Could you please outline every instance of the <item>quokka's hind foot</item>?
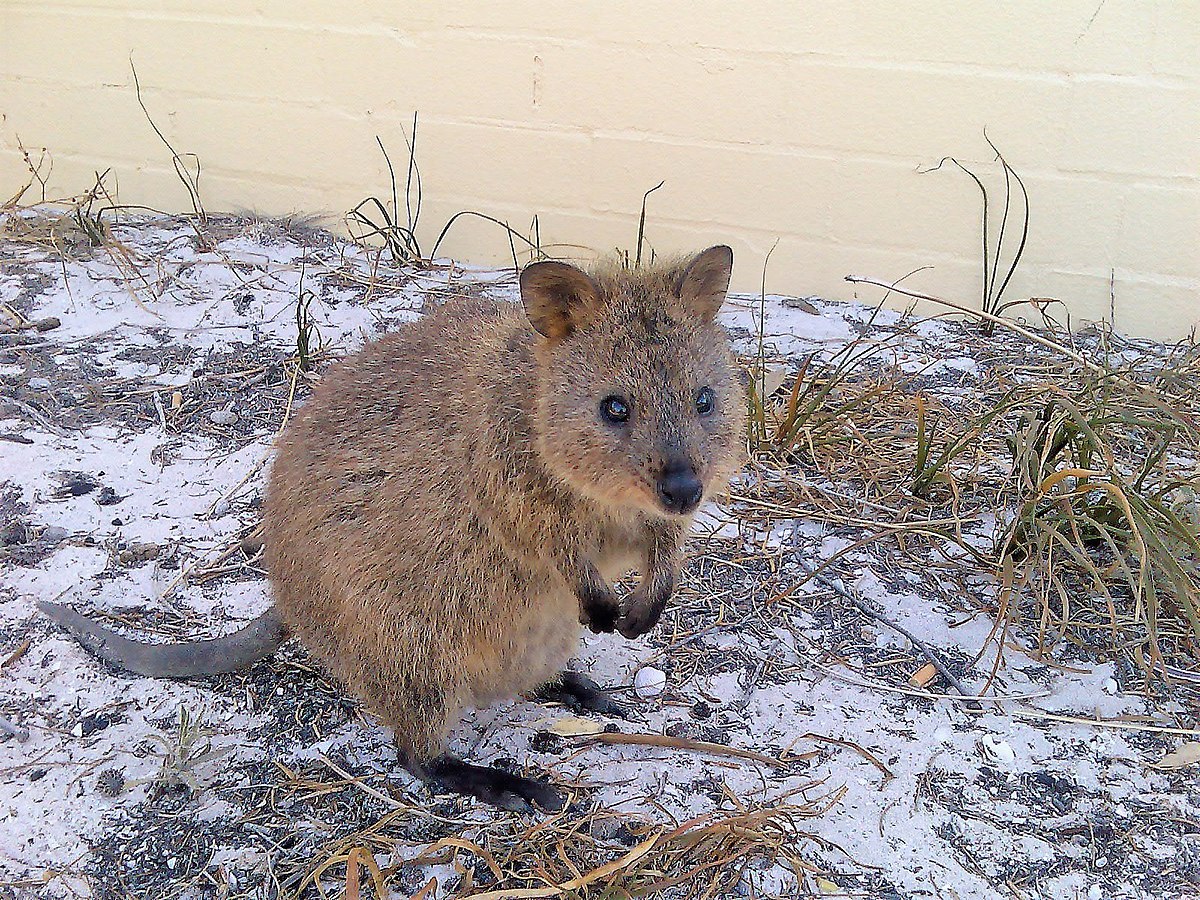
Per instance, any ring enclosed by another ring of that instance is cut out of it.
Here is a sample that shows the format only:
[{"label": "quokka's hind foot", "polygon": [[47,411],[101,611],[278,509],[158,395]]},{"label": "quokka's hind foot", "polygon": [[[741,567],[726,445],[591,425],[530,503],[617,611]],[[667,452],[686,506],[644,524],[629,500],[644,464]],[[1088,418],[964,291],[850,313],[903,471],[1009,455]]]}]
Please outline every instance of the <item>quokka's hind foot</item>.
[{"label": "quokka's hind foot", "polygon": [[577,672],[567,670],[563,672],[559,682],[546,685],[536,693],[535,698],[543,701],[560,703],[575,713],[590,712],[621,718],[629,718],[629,708],[615,700],[593,680]]},{"label": "quokka's hind foot", "polygon": [[508,811],[529,813],[538,809],[555,812],[565,808],[565,797],[545,781],[522,777],[495,767],[473,765],[451,755],[444,755],[423,764],[406,763],[406,768],[429,785],[432,789],[472,796],[486,803]]}]

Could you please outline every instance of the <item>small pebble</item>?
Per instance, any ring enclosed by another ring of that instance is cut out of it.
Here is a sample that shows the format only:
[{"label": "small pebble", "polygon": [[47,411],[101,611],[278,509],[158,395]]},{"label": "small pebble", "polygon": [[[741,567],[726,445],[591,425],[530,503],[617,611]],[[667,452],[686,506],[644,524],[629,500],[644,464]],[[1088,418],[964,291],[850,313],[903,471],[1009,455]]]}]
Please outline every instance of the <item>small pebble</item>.
[{"label": "small pebble", "polygon": [[127,566],[138,565],[157,558],[162,549],[158,544],[137,542],[126,546],[122,541],[118,546],[117,560],[121,564]]},{"label": "small pebble", "polygon": [[601,841],[610,841],[615,839],[623,821],[618,816],[593,816],[589,824],[589,832],[594,839]]},{"label": "small pebble", "polygon": [[820,310],[813,304],[812,300],[820,300],[819,297],[814,296],[812,297],[785,297],[781,298],[782,304],[787,307],[798,309],[809,315],[820,315]]},{"label": "small pebble", "polygon": [[556,734],[543,730],[537,732],[531,740],[530,745],[531,750],[538,753],[552,753],[557,754],[563,751],[565,744],[563,738]]},{"label": "small pebble", "polygon": [[96,789],[100,794],[110,797],[115,797],[124,791],[126,782],[122,771],[113,767],[100,772],[97,778]]},{"label": "small pebble", "polygon": [[666,675],[662,670],[647,666],[638,670],[634,679],[634,687],[637,694],[641,697],[647,699],[656,697],[663,693],[666,682]]},{"label": "small pebble", "polygon": [[81,719],[79,723],[82,729],[82,736],[87,736],[108,727],[116,722],[121,721],[122,718],[120,714],[115,712],[98,712],[86,716]]},{"label": "small pebble", "polygon": [[219,518],[224,516],[229,512],[230,506],[229,502],[222,498],[217,501],[212,510],[212,518]]},{"label": "small pebble", "polygon": [[102,486],[96,498],[97,504],[103,506],[116,504],[122,499],[111,486]]},{"label": "small pebble", "polygon": [[1104,692],[1110,695],[1116,695],[1119,691],[1119,686],[1115,679],[1110,677],[1105,680],[1103,687]]},{"label": "small pebble", "polygon": [[212,423],[221,426],[234,424],[238,419],[238,414],[232,410],[221,409],[210,412],[209,418]]},{"label": "small pebble", "polygon": [[670,737],[687,739],[693,737],[694,729],[690,723],[684,722],[678,722],[667,726],[664,730],[664,734]]},{"label": "small pebble", "polygon": [[66,539],[68,535],[68,531],[64,528],[57,526],[47,526],[43,531],[41,535],[42,540],[47,543],[56,544]]},{"label": "small pebble", "polygon": [[61,485],[55,492],[54,496],[61,498],[84,496],[99,487],[99,483],[91,476],[80,473],[71,473],[66,476]]},{"label": "small pebble", "polygon": [[1005,741],[990,734],[986,734],[981,737],[980,743],[986,755],[996,762],[1010,766],[1016,760],[1016,754],[1013,748]]},{"label": "small pebble", "polygon": [[48,390],[52,387],[52,383],[48,378],[42,377],[36,377],[29,380],[28,385],[31,390],[42,391]]}]

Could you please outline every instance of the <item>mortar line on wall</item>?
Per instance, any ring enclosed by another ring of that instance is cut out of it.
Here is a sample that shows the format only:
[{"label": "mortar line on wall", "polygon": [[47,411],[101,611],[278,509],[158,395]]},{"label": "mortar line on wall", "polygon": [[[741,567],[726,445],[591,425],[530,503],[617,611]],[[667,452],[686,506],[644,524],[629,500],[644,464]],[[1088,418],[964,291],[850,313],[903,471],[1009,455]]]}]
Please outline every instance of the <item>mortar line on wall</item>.
[{"label": "mortar line on wall", "polygon": [[[414,36],[438,37],[447,31],[477,37],[496,43],[526,42],[533,53],[543,46],[567,48],[581,47],[612,48],[660,53],[663,45],[639,40],[625,41],[600,38],[573,38],[542,31],[510,31],[487,26],[461,26],[451,23],[410,26],[405,29],[380,24],[353,26],[330,21],[314,26],[261,16],[215,15],[207,13],[112,9],[102,4],[72,4],[49,10],[43,4],[8,0],[8,10],[23,11],[40,19],[56,15],[65,17],[82,12],[93,17],[113,20],[173,23],[189,26],[196,24],[237,27],[252,27],[296,33],[330,33],[354,36],[384,36],[415,45]],[[900,61],[888,56],[868,56],[859,51],[843,54],[809,50],[797,51],[751,44],[723,46],[694,41],[671,45],[714,55],[725,62],[744,64],[746,54],[752,52],[759,61],[811,64],[815,68],[838,68],[940,75],[968,75],[1006,80],[1064,84],[1088,80],[1172,89],[1194,88],[1196,80],[1191,74],[1162,73],[1125,73],[1097,70],[1066,72],[1055,69],[1020,66],[1020,56],[1006,66],[912,58],[916,64]]]}]

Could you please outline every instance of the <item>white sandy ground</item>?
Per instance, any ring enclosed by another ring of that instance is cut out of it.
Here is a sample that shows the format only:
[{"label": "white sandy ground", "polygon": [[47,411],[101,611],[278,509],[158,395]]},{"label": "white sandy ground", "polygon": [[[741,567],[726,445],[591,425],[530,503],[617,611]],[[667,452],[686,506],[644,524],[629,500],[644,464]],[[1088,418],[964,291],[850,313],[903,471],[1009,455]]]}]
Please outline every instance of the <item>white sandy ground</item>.
[{"label": "white sandy ground", "polygon": [[[1036,710],[1085,718],[1147,713],[1140,698],[1114,693],[1110,668],[1058,673],[1012,653],[999,692],[1032,697],[971,714],[949,700],[913,702],[865,683],[859,674],[809,664],[817,652],[795,636],[821,636],[799,612],[792,630],[778,629],[769,643],[728,629],[703,638],[715,658],[736,649],[747,658],[781,660],[792,674],[784,683],[756,682],[754,667],[730,667],[679,682],[669,675],[667,700],[626,695],[643,721],[625,727],[654,733],[687,719],[689,704],[706,697],[732,745],[766,752],[824,750],[803,775],[780,777],[750,764],[650,748],[604,747],[535,757],[558,781],[592,787],[598,801],[644,821],[682,820],[714,809],[713,785],[723,781],[746,803],[776,798],[808,783],[807,799],[845,789],[840,801],[804,826],[830,844],[800,849],[836,874],[877,866],[893,891],[875,896],[964,898],[996,896],[995,868],[1060,858],[1054,873],[1026,886],[1021,896],[1055,898],[1150,897],[1130,879],[1109,876],[1119,862],[1086,834],[1060,847],[1017,826],[1096,818],[1150,805],[1164,817],[1196,818],[1192,775],[1171,775],[1146,767],[1177,741],[1146,742],[1130,732],[1037,719]],[[244,736],[257,723],[237,697],[201,685],[114,676],[38,618],[34,601],[53,598],[89,609],[169,605],[194,612],[217,629],[259,613],[270,602],[261,579],[182,587],[160,599],[181,573],[156,562],[134,568],[111,564],[118,542],[175,547],[184,570],[210,558],[256,515],[246,502],[260,493],[272,435],[264,431],[231,444],[214,424],[209,434],[167,435],[158,425],[133,429],[115,422],[76,430],[31,424],[14,416],[0,419],[0,432],[18,432],[33,443],[0,442],[0,484],[18,492],[32,525],[65,530],[54,551],[31,567],[10,565],[0,575],[0,655],[30,638],[29,649],[0,671],[0,711],[31,731],[28,742],[0,741],[0,879],[15,881],[61,872],[44,886],[8,888],[14,896],[88,895],[84,870],[92,844],[148,794],[144,784],[109,798],[93,788],[98,771],[116,766],[130,780],[154,776],[160,759],[139,749],[150,735],[163,734],[183,704],[216,731],[215,743],[234,750],[195,772],[204,787],[226,782],[236,763],[270,755]],[[64,371],[79,362],[71,347],[95,344],[87,353],[118,376],[159,384],[166,404],[176,386],[185,389],[206,351],[253,343],[294,346],[296,297],[302,285],[317,294],[312,309],[323,343],[342,351],[416,313],[424,293],[476,279],[503,296],[516,296],[512,274],[439,267],[359,303],[358,293],[328,277],[336,262],[367,276],[372,257],[354,246],[334,243],[320,265],[296,239],[278,230],[254,229],[220,243],[216,253],[197,252],[188,227],[171,220],[120,228],[119,237],[156,264],[136,299],[108,257],[64,264],[23,247],[5,246],[0,258],[26,260],[20,272],[0,270],[0,303],[18,303],[32,273],[45,279],[28,317],[58,316],[63,325],[38,337],[61,347]],[[889,590],[862,554],[852,586],[927,642],[973,656],[990,629],[983,616],[953,628],[948,612],[913,592]],[[813,314],[767,298],[766,342],[783,355],[832,354],[859,333],[871,314],[868,308],[817,303]],[[500,755],[525,757],[530,736],[563,713],[524,701],[472,714],[455,735],[455,749],[481,761]],[[775,549],[801,535],[827,556],[850,543],[803,519],[779,524],[767,534],[744,534],[718,506],[708,508],[696,529],[753,549]],[[350,722],[317,742],[278,752],[286,763],[349,747],[359,774],[393,769],[386,733]],[[579,661],[602,683],[627,686],[657,651],[646,643],[605,636],[585,639]],[[905,369],[950,368],[969,375],[976,362],[946,351],[948,328],[931,322],[894,352]],[[1080,793],[1064,813],[1031,806],[1011,789],[1038,772],[1068,779]],[[124,499],[101,507],[93,494],[57,499],[60,472],[90,473]],[[790,896],[797,889],[791,871],[778,867],[748,876],[742,887],[752,896]],[[130,347],[157,348],[166,342],[195,350],[184,363],[118,359]],[[727,306],[725,324],[753,331],[758,299],[742,297]],[[928,784],[958,790],[979,816],[963,816],[921,791]],[[244,874],[262,865],[261,853],[219,850],[212,862]],[[856,743],[877,756],[895,776],[887,781],[863,755],[806,737],[808,733]],[[4,386],[29,381],[19,352],[0,355]],[[204,818],[231,813],[218,791],[203,789],[197,800]],[[908,647],[904,639],[878,624],[867,635],[880,646]],[[1159,883],[1162,897],[1196,896],[1181,874],[1176,885]],[[118,721],[93,731],[83,727],[89,716],[118,709]],[[743,335],[737,349],[754,353],[758,339]]]}]

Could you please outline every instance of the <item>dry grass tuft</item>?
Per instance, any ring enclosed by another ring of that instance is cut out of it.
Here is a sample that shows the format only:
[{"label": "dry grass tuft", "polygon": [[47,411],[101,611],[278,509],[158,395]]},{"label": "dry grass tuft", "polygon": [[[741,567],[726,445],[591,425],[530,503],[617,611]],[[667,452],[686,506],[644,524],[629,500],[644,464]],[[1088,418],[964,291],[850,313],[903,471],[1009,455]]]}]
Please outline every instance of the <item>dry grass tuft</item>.
[{"label": "dry grass tuft", "polygon": [[[931,546],[950,543],[967,554],[955,564],[992,577],[999,590],[979,599],[997,619],[995,666],[1013,629],[1023,630],[1041,655],[1050,660],[1064,641],[1081,652],[1131,660],[1151,679],[1196,672],[1200,654],[1200,347],[1187,341],[1173,348],[1116,352],[1114,335],[1099,332],[1084,349],[1074,336],[1012,324],[1017,339],[1037,336],[1036,351],[1001,352],[964,328],[958,335],[968,353],[987,365],[976,384],[930,384],[919,373],[903,372],[878,352],[898,333],[854,340],[826,362],[804,359],[796,370],[771,383],[769,361],[751,360],[750,446],[771,474],[752,501],[770,500],[782,512],[850,523],[845,500],[868,508],[874,534],[860,542],[923,540]],[[969,532],[982,512],[994,512],[1000,520],[990,553],[982,550]],[[847,488],[835,498],[791,470],[798,463]]]},{"label": "dry grass tuft", "polygon": [[20,202],[26,191],[20,192],[0,210],[0,240],[38,248],[67,260],[83,258],[114,241],[106,214],[116,205],[105,182],[109,173],[97,173],[93,186],[82,194],[54,201],[39,200],[35,206],[23,206]]},{"label": "dry grass tuft", "polygon": [[[1111,654],[1136,654],[1143,665],[1164,674],[1164,657],[1188,656],[1200,638],[1200,523],[1196,502],[1200,486],[1200,472],[1186,468],[1200,454],[1200,432],[1195,415],[1170,403],[1154,391],[1113,376],[1090,376],[1034,385],[1020,391],[1022,399],[1006,440],[1012,457],[1012,487],[1018,512],[997,543],[1003,586],[1002,611],[1014,595],[1031,594],[1036,604],[1039,645],[1052,637],[1081,642],[1083,631],[1105,635]],[[1200,393],[1192,393],[1194,414]]]},{"label": "dry grass tuft", "polygon": [[460,823],[461,830],[417,849],[401,836],[410,817],[406,810],[393,811],[372,825],[329,846],[292,883],[289,892],[296,897],[313,888],[322,897],[360,897],[365,887],[381,898],[398,889],[406,874],[430,866],[447,866],[455,873],[449,884],[426,881],[417,896],[441,887],[443,897],[501,900],[589,896],[618,898],[653,897],[670,888],[679,897],[727,896],[755,872],[777,865],[786,866],[800,886],[812,886],[814,878],[827,874],[807,862],[801,852],[807,845],[838,849],[802,829],[803,821],[826,813],[843,795],[842,789],[802,803],[788,803],[701,816],[671,827],[653,825],[604,810],[581,815],[565,813],[531,824],[508,816],[489,823]]}]

